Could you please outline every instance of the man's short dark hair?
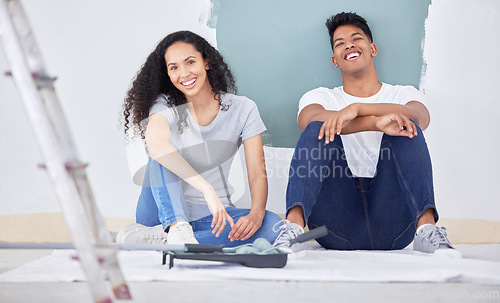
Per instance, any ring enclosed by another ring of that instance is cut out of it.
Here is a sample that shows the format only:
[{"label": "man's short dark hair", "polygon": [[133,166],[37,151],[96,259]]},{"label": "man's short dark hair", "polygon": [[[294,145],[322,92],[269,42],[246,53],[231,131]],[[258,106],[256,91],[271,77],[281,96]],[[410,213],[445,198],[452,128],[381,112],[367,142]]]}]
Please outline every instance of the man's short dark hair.
[{"label": "man's short dark hair", "polygon": [[360,28],[369,39],[373,43],[373,39],[371,31],[365,19],[355,13],[350,13],[343,12],[330,17],[326,22],[326,26],[328,30],[330,38],[330,43],[333,51],[334,46],[333,43],[333,35],[335,31],[339,26],[348,25],[352,25]]}]

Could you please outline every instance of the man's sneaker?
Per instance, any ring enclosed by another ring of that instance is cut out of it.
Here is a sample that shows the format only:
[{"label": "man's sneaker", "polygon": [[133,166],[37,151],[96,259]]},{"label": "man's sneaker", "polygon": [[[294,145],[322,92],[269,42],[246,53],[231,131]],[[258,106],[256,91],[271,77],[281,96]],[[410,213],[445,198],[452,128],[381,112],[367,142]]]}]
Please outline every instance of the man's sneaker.
[{"label": "man's sneaker", "polygon": [[126,226],[118,232],[116,239],[116,243],[131,244],[164,244],[166,240],[166,234],[163,230],[162,225],[158,225],[153,227],[147,227],[138,223],[134,223]]},{"label": "man's sneaker", "polygon": [[304,250],[304,243],[296,243],[290,246],[290,240],[294,239],[299,235],[304,233],[304,229],[300,225],[293,223],[291,223],[287,220],[282,220],[278,222],[273,226],[273,232],[280,232],[273,244],[274,247],[278,247],[279,249],[288,253],[297,252]]},{"label": "man's sneaker", "polygon": [[450,242],[447,237],[446,229],[444,227],[440,227],[430,224],[426,224],[417,229],[413,243],[413,250],[417,252],[430,254],[434,254],[436,256],[452,258],[462,258],[462,254],[454,248]]},{"label": "man's sneaker", "polygon": [[197,244],[199,243],[194,236],[193,230],[191,226],[188,222],[181,221],[172,226],[171,226],[167,235],[167,244]]}]

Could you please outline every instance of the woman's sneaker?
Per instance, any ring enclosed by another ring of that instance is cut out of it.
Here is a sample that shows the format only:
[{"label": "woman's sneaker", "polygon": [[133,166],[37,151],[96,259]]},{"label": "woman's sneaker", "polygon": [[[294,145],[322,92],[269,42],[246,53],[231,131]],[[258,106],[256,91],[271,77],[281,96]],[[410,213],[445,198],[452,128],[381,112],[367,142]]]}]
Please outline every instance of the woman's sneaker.
[{"label": "woman's sneaker", "polygon": [[119,231],[116,237],[116,243],[129,244],[165,244],[166,240],[166,234],[163,229],[162,225],[158,225],[153,227],[147,227],[138,223],[134,223],[126,226]]},{"label": "woman's sneaker", "polygon": [[450,242],[447,237],[446,229],[444,227],[440,227],[430,224],[425,224],[418,228],[413,242],[413,250],[420,253],[433,254],[436,256],[452,258],[462,258],[462,254],[454,248]]},{"label": "woman's sneaker", "polygon": [[286,220],[282,220],[278,222],[273,226],[273,232],[280,232],[273,244],[274,247],[278,247],[279,249],[284,251],[288,253],[298,252],[304,250],[305,246],[304,243],[296,243],[290,246],[290,240],[291,240],[304,233],[304,229],[299,225],[294,223],[290,223],[290,221]]},{"label": "woman's sneaker", "polygon": [[167,234],[166,240],[167,244],[199,244],[199,243],[194,236],[193,230],[191,226],[188,222],[180,221],[174,225],[169,228],[169,232]]}]

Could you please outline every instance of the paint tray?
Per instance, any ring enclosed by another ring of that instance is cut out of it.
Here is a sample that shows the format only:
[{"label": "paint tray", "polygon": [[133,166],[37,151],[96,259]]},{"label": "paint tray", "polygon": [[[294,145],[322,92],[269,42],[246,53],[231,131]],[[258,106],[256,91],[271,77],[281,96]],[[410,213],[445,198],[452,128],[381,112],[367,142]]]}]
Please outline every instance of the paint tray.
[{"label": "paint tray", "polygon": [[[184,251],[163,251],[163,257],[162,264],[165,265],[167,256],[169,256],[169,269],[174,266],[174,259],[202,260],[205,261],[216,261],[240,264],[247,267],[260,268],[283,268],[287,262],[287,254],[278,248],[279,253],[247,254],[236,254],[232,248],[224,248],[224,245],[200,244],[185,244],[185,248]],[[325,225],[305,233],[290,241],[289,246],[295,243],[300,243],[325,236],[327,232]]]}]

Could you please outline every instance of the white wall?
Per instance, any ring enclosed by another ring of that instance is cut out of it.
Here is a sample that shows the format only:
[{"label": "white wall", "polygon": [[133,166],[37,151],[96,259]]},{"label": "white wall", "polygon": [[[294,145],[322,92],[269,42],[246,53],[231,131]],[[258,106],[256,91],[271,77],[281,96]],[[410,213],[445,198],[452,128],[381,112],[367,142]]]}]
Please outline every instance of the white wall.
[{"label": "white wall", "polygon": [[[24,4],[45,58],[48,71],[59,78],[56,84],[58,93],[70,123],[82,160],[91,163],[88,171],[101,212],[107,217],[133,217],[139,187],[131,182],[118,119],[122,101],[132,78],[158,41],[170,32],[186,28],[199,33],[215,44],[215,30],[205,26],[210,0],[184,0],[154,1],[113,0],[105,1],[23,0]],[[500,41],[497,37],[500,26],[500,0],[432,0],[427,21],[424,54],[428,69],[423,73],[422,85],[431,101],[432,123],[426,134],[434,166],[436,198],[441,216],[451,218],[476,218],[500,221],[500,208],[495,190],[499,180],[500,165],[497,159],[499,145],[496,132],[496,118],[500,113],[496,91],[500,77]],[[59,206],[47,180],[46,173],[35,168],[41,161],[38,150],[12,79],[0,75],[0,214],[16,214],[59,211]],[[279,212],[285,209],[280,195],[287,180],[271,180],[271,209]],[[284,150],[272,155],[273,176],[285,175],[287,161],[290,151]],[[0,71],[8,70],[3,51],[0,47]]]},{"label": "white wall", "polygon": [[[189,29],[202,35],[215,45],[215,30],[205,26],[209,13],[211,0],[148,0],[144,1],[124,0],[101,1],[97,0],[77,1],[53,0],[22,0],[44,57],[49,73],[58,77],[56,88],[72,130],[82,161],[89,163],[88,173],[99,206],[104,216],[121,217],[134,217],[139,187],[131,183],[119,121],[121,104],[131,80],[148,55],[165,35],[176,30]],[[17,214],[60,211],[59,205],[47,179],[46,172],[36,169],[37,164],[42,162],[31,129],[12,79],[3,76],[3,72],[9,69],[1,46],[0,49],[0,157],[0,214]]]},{"label": "white wall", "polygon": [[500,84],[500,0],[433,0],[429,8],[429,15],[427,20],[424,53],[427,69],[423,78],[422,86],[431,102],[431,124],[426,134],[430,148],[434,171],[436,201],[441,215],[450,218],[474,218],[500,221],[500,200],[497,189],[500,184],[500,173],[498,120],[500,109],[498,88]]}]

